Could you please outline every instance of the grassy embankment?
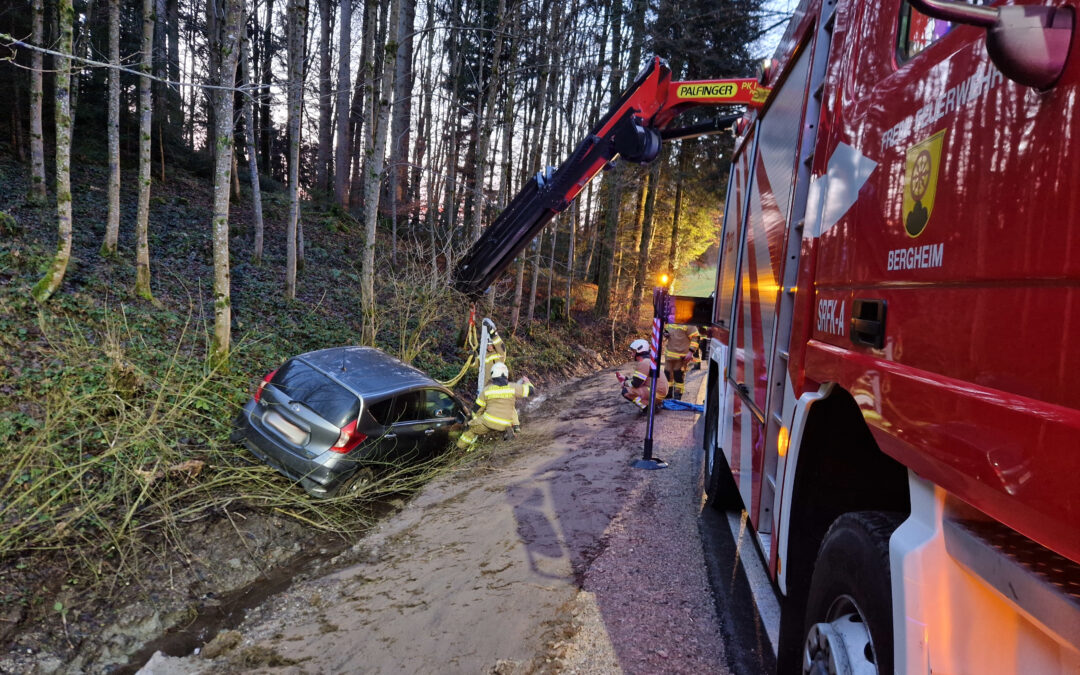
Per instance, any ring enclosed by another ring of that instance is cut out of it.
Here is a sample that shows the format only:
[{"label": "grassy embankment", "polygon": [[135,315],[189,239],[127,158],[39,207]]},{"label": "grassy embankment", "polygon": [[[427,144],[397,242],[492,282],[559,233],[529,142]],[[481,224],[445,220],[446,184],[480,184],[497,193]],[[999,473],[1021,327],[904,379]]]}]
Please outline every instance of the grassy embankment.
[{"label": "grassy embankment", "polygon": [[[392,471],[361,498],[318,502],[226,440],[232,419],[258,379],[287,357],[316,348],[359,342],[359,227],[351,219],[310,207],[305,210],[306,257],[295,302],[283,300],[285,195],[264,191],[267,224],[266,257],[261,266],[251,264],[250,198],[245,189],[231,216],[233,353],[227,369],[210,370],[206,359],[212,326],[209,180],[178,172],[153,187],[150,230],[153,304],[134,296],[133,184],[125,187],[119,257],[108,261],[98,255],[106,217],[106,168],[82,158],[74,163],[74,255],[62,288],[45,306],[35,303],[28,292],[51,260],[56,238],[54,210],[25,205],[26,170],[0,154],[0,213],[0,264],[0,569],[8,571],[4,602],[26,602],[15,580],[40,564],[41,574],[61,575],[72,583],[115,582],[136,575],[149,547],[163,547],[183,536],[183,524],[231,509],[269,510],[325,530],[353,533],[370,521],[366,505],[380,494],[401,493],[453,461],[456,455],[420,474]],[[380,295],[377,345],[444,380],[455,374],[465,359],[458,343],[467,308],[444,284],[425,279],[425,259],[411,259],[405,245],[393,270],[385,260],[377,274]],[[569,373],[587,359],[578,344],[603,352],[622,342],[622,328],[538,322],[526,337],[507,336],[515,370],[543,377]]]}]

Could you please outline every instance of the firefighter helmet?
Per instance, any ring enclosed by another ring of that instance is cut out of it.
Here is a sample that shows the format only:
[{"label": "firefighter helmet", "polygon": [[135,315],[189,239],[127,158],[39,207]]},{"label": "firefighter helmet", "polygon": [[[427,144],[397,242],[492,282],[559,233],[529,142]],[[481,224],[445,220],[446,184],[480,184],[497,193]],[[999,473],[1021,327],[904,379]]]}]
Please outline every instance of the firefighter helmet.
[{"label": "firefighter helmet", "polygon": [[639,355],[647,355],[650,351],[649,343],[643,339],[636,339],[630,343],[629,348],[630,350]]},{"label": "firefighter helmet", "polygon": [[497,362],[492,366],[491,373],[491,378],[508,377],[509,372],[506,364],[502,362]]}]

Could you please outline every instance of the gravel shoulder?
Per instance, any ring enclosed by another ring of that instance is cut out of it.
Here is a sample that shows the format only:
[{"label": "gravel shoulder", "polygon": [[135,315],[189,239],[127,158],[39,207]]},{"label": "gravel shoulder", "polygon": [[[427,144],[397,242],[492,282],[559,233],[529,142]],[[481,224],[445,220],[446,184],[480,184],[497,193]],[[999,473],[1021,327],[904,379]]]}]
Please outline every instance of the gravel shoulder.
[{"label": "gravel shoulder", "polygon": [[[668,470],[646,471],[630,468],[630,461],[641,456],[646,419],[619,396],[610,370],[568,384],[524,412],[524,429],[514,440],[487,444],[460,470],[435,481],[405,507],[343,555],[353,562],[326,576],[300,582],[250,612],[244,624],[209,641],[197,656],[175,658],[156,655],[140,672],[153,674],[243,671],[295,673],[349,672],[538,673],[725,673],[722,639],[698,530],[702,505],[697,414],[665,410],[656,420],[654,454],[670,463]],[[689,378],[686,397],[695,401],[703,377],[700,370]]]}]

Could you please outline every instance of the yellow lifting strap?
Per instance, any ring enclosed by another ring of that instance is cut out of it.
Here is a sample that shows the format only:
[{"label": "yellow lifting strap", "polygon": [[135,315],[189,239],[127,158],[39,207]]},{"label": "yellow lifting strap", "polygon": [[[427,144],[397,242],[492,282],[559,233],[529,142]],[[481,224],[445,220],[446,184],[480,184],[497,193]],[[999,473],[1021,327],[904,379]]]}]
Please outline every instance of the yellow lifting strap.
[{"label": "yellow lifting strap", "polygon": [[448,387],[455,387],[477,361],[478,343],[477,332],[475,319],[476,311],[474,304],[470,309],[468,321],[466,340],[466,346],[469,351],[469,355],[464,365],[457,375],[447,381],[437,381],[441,384]]}]

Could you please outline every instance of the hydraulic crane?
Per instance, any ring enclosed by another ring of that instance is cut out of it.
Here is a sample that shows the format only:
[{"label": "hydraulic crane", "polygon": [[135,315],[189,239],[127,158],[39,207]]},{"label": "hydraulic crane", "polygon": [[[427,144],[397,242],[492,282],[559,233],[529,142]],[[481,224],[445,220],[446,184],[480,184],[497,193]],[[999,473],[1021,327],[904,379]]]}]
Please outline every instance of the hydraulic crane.
[{"label": "hydraulic crane", "polygon": [[519,253],[553,217],[567,208],[593,177],[617,157],[641,164],[648,164],[658,155],[663,141],[701,136],[721,132],[739,119],[740,115],[723,116],[702,124],[680,128],[668,128],[676,117],[693,107],[742,105],[756,107],[763,103],[768,93],[755,79],[735,79],[672,81],[670,68],[663,59],[654,56],[649,64],[562,164],[554,170],[550,167],[531,178],[505,209],[474,244],[455,270],[454,287],[473,298],[480,296]]}]

